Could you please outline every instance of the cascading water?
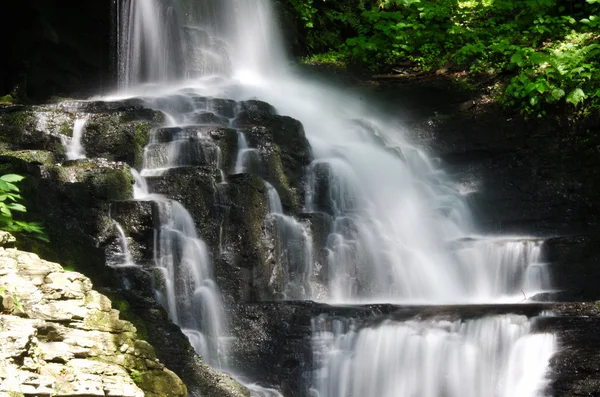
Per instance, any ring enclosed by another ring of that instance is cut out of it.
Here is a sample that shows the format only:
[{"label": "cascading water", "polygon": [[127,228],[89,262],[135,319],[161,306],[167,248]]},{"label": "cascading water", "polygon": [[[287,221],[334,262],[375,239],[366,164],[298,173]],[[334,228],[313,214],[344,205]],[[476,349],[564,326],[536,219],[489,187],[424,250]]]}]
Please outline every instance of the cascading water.
[{"label": "cascading water", "polygon": [[525,316],[504,315],[473,320],[459,321],[442,320],[394,322],[387,320],[377,326],[355,329],[354,324],[337,320],[313,319],[313,339],[314,353],[319,370],[315,374],[314,388],[318,397],[374,396],[384,397],[407,396],[432,397],[523,397],[534,396],[545,388],[544,379],[547,363],[554,351],[556,342],[551,334],[531,334],[531,321]]},{"label": "cascading water", "polygon": [[291,299],[306,299],[312,296],[312,289],[313,243],[311,232],[307,227],[292,217],[284,214],[280,197],[276,189],[266,181],[267,193],[270,216],[274,218],[278,237],[278,246],[276,251],[278,256],[278,263],[281,263],[285,270],[285,287],[284,289],[285,297]]},{"label": "cascading water", "polygon": [[81,142],[83,135],[86,123],[87,123],[87,118],[77,118],[74,124],[72,138],[66,147],[66,155],[68,160],[73,160],[85,158],[85,154],[84,149]]},{"label": "cascading water", "polygon": [[[302,121],[315,158],[306,175],[305,212],[326,213],[330,220],[324,281],[326,294],[316,296],[312,274],[315,265],[310,232],[293,217],[284,214],[277,190],[267,184],[270,211],[279,233],[279,262],[287,267],[286,295],[291,298],[322,299],[330,303],[382,302],[439,304],[520,301],[550,287],[547,269],[539,260],[540,242],[532,239],[479,236],[461,192],[425,154],[403,140],[400,126],[367,108],[366,103],[337,90],[296,76],[286,65],[268,0],[206,0],[191,2],[173,0],[128,0],[122,4],[119,58],[121,96],[143,95],[148,106],[165,112],[169,127],[157,130],[146,150],[144,176],[157,176],[174,167],[221,165],[219,148],[207,150],[211,145],[202,124],[230,126],[234,113],[221,119],[208,116],[209,104],[189,103],[192,99],[179,95],[184,89],[199,96],[241,100],[259,98],[273,104],[279,112]],[[531,333],[531,323],[524,317],[503,316],[463,321],[408,321],[333,332],[315,325],[314,341],[319,370],[312,385],[320,397],[412,395],[420,397],[453,396],[537,397],[555,341],[551,335]],[[175,321],[183,328],[196,349],[215,364],[224,330],[217,289],[212,279],[210,260],[206,247],[198,237],[189,213],[177,202],[152,197],[159,203],[161,227],[155,250],[158,276],[158,297]],[[238,155],[234,172],[252,172],[253,151],[242,132],[238,130]],[[255,388],[256,394],[269,395],[266,389]],[[154,83],[150,88],[139,83]]]},{"label": "cascading water", "polygon": [[223,318],[222,306],[218,289],[212,278],[212,262],[205,243],[198,237],[191,215],[180,203],[172,200],[157,200],[160,216],[160,229],[158,233],[158,244],[155,248],[156,260],[159,273],[157,280],[157,299],[167,310],[172,321],[179,325],[195,344],[195,347],[208,363],[220,366],[220,339],[223,335],[221,322]]}]

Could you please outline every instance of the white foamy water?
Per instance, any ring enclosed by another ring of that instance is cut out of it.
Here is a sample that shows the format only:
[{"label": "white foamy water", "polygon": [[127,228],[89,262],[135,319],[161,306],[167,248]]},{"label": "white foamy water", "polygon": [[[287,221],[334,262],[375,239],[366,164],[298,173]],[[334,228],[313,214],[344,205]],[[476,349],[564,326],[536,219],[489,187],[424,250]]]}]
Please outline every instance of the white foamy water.
[{"label": "white foamy water", "polygon": [[504,315],[473,320],[459,321],[446,321],[442,320],[394,322],[388,320],[376,326],[363,328],[358,330],[346,322],[318,318],[313,320],[313,345],[316,369],[313,384],[316,397],[374,396],[383,397],[411,396],[428,397],[525,397],[538,396],[543,392],[547,382],[545,376],[548,362],[556,347],[555,338],[549,334],[531,334],[531,320],[523,316]]},{"label": "white foamy water", "polygon": [[86,122],[87,124],[87,118],[79,118],[75,120],[73,130],[72,137],[68,144],[66,148],[66,155],[68,160],[74,160],[86,158],[84,149],[81,142],[84,133]]}]

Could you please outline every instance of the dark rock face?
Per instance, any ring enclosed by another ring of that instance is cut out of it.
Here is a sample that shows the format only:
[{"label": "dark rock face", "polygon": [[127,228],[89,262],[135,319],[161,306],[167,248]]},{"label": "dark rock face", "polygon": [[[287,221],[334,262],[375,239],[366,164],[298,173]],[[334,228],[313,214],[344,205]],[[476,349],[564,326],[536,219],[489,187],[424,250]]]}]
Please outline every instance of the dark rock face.
[{"label": "dark rock face", "polygon": [[306,138],[303,127],[299,121],[289,117],[276,115],[273,107],[263,102],[257,101],[247,101],[240,104],[241,110],[234,122],[246,136],[250,147],[257,148],[259,161],[257,165],[251,167],[259,176],[273,185],[280,194],[284,210],[293,213],[301,212],[304,200],[305,169],[311,163],[312,157],[310,146]]}]

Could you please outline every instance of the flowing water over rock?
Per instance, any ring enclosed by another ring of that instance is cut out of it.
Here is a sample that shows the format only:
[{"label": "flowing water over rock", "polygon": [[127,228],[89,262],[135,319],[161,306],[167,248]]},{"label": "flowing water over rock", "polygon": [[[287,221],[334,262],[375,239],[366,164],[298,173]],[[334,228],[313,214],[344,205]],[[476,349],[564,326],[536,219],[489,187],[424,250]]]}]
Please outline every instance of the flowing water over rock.
[{"label": "flowing water over rock", "polygon": [[474,397],[484,396],[497,397],[533,396],[544,389],[543,379],[548,361],[553,353],[555,346],[554,336],[547,334],[530,334],[531,322],[526,316],[504,315],[473,320],[459,321],[443,320],[394,322],[387,320],[375,326],[356,329],[351,322],[318,318],[313,321],[313,341],[316,359],[322,368],[315,372],[314,386],[319,397],[367,396]]},{"label": "flowing water over rock", "polygon": [[[195,2],[130,0],[121,4],[119,58],[121,92],[112,99],[141,96],[146,106],[164,112],[167,123],[154,131],[145,150],[143,176],[155,179],[167,178],[176,168],[182,172],[219,170],[216,181],[224,184],[240,173],[253,174],[265,180],[268,215],[274,221],[275,247],[267,261],[274,264],[269,285],[281,284],[280,299],[316,299],[331,303],[394,302],[408,304],[432,304],[498,302],[519,302],[551,287],[547,270],[539,258],[541,241],[524,237],[479,236],[461,190],[423,152],[402,139],[402,126],[371,109],[362,100],[298,76],[288,69],[274,25],[268,0],[200,1]],[[493,316],[466,320],[412,320],[353,329],[351,319],[341,323],[315,318],[313,344],[318,369],[313,379],[313,389],[320,397],[408,395],[422,397],[445,396],[537,396],[542,390],[547,363],[557,345],[552,335],[531,333],[531,321],[521,316]],[[136,198],[156,201],[160,218],[155,247],[156,294],[174,322],[181,326],[195,348],[212,365],[227,367],[223,359],[228,334],[219,291],[214,276],[210,248],[200,237],[190,213],[179,202],[150,194],[143,178],[136,174]],[[291,153],[274,163],[272,153],[281,153],[280,143],[264,143],[258,138],[270,129],[274,141],[287,132],[268,119],[276,112],[298,118],[310,143],[310,162],[299,183],[305,191],[296,197],[287,182],[267,169],[282,170]],[[222,143],[231,130],[235,133],[237,152],[227,170]],[[322,256],[319,252],[314,225],[300,220],[322,215]],[[252,392],[265,397],[279,392],[255,386]],[[210,184],[216,202],[220,203],[220,187]],[[276,108],[257,102],[254,98],[265,100]]]},{"label": "flowing water over rock", "polygon": [[87,122],[87,118],[79,118],[75,121],[73,129],[72,138],[66,146],[66,155],[68,160],[74,160],[86,158],[84,149],[81,142],[85,130],[85,126]]}]

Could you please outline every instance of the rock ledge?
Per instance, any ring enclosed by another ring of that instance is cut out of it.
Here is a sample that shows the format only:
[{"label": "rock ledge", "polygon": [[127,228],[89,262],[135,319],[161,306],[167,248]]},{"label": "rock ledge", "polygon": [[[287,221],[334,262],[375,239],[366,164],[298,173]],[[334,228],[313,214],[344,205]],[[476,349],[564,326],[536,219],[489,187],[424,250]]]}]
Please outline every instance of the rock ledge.
[{"label": "rock ledge", "polygon": [[125,397],[160,396],[179,397],[187,396],[186,385],[159,361],[153,348],[146,341],[136,339],[136,328],[130,323],[119,319],[119,311],[112,309],[110,300],[92,289],[92,282],[80,273],[65,271],[60,265],[40,259],[37,255],[13,249],[0,248],[0,355],[0,396],[71,396],[75,395]]}]

